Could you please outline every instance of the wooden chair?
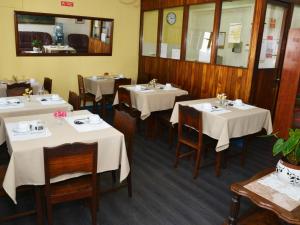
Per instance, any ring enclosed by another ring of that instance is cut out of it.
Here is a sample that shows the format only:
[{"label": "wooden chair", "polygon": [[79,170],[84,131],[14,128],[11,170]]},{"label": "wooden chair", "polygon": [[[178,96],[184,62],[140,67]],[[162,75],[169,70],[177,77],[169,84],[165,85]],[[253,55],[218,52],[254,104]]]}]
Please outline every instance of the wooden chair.
[{"label": "wooden chair", "polygon": [[87,93],[85,89],[83,77],[80,75],[78,75],[78,84],[79,90],[80,102],[83,101],[83,106],[86,107],[86,102],[88,101],[92,101],[93,103],[93,110],[96,111],[96,106],[95,95],[88,93]]},{"label": "wooden chair", "polygon": [[[173,143],[174,137],[174,131],[176,127],[176,125],[173,126],[173,125],[170,121],[171,116],[173,111],[173,109],[169,109],[171,110],[167,110],[156,112],[155,113],[156,124],[158,125],[162,125],[168,128],[168,139],[169,147],[171,148]],[[179,96],[176,96],[175,99],[174,106],[176,102],[185,101],[194,100],[195,98],[189,95],[183,95]],[[156,133],[160,132],[159,131],[158,129]],[[156,126],[157,129],[160,126]]]},{"label": "wooden chair", "polygon": [[[189,156],[194,153],[196,154],[195,161],[193,176],[194,179],[198,176],[199,172],[201,159],[202,149],[202,141],[203,137],[202,132],[202,112],[188,106],[179,105],[179,110],[178,133],[178,142],[176,150],[176,152],[175,169],[178,165],[180,157],[181,158]],[[196,132],[198,137],[194,141],[189,132],[188,135],[184,135],[184,131],[183,131],[186,127],[193,128]],[[191,151],[185,153],[181,153],[180,151],[181,145],[185,145],[193,149]]]},{"label": "wooden chair", "polygon": [[119,110],[123,110],[131,112],[135,110],[133,109],[132,105],[130,91],[123,87],[119,87],[118,90],[118,97],[119,103],[117,107]]},{"label": "wooden chair", "polygon": [[151,79],[151,74],[145,73],[141,74],[138,75],[137,84],[147,84]]},{"label": "wooden chair", "polygon": [[72,105],[73,106],[73,110],[76,111],[76,110],[80,110],[80,98],[75,92],[69,91],[68,103]]},{"label": "wooden chair", "polygon": [[[68,201],[89,198],[91,202],[92,225],[96,225],[97,215],[96,215],[98,200],[98,193],[97,186],[98,188],[97,169],[97,143],[88,144],[80,143],[75,143],[71,144],[66,144],[51,148],[44,148],[45,191],[48,219],[48,225],[53,225],[52,210],[52,205],[55,204]],[[65,174],[75,173],[80,172],[91,173],[91,175],[87,175],[55,183],[50,184],[50,179]]]},{"label": "wooden chair", "polygon": [[[33,188],[30,186],[23,186],[17,188],[17,193],[22,192],[28,192],[32,190],[34,190],[35,194],[36,208],[36,210],[33,209],[33,210],[21,212],[9,216],[1,217],[0,218],[0,224],[5,222],[8,221],[20,218],[20,217],[29,216],[35,214],[37,214],[37,224],[42,225],[43,225],[42,216],[42,205],[40,200],[41,198],[40,193],[40,189],[37,187]],[[0,197],[8,197],[5,191],[2,186],[4,179],[6,173],[7,167],[6,165],[0,165]]]},{"label": "wooden chair", "polygon": [[50,95],[52,92],[52,79],[51,79],[47,77],[45,77],[44,80],[43,86],[44,90],[46,90]]},{"label": "wooden chair", "polygon": [[102,102],[102,115],[105,116],[106,114],[106,103],[108,102],[112,104],[114,100],[116,93],[119,87],[123,85],[130,85],[131,83],[131,78],[121,78],[119,79],[115,79],[114,86],[114,93],[111,95],[103,95]]},{"label": "wooden chair", "polygon": [[132,197],[132,181],[131,176],[132,166],[132,157],[133,139],[136,129],[136,119],[126,112],[118,110],[115,110],[114,119],[114,127],[118,130],[124,134],[125,138],[126,148],[130,166],[131,170],[127,178],[128,192],[129,197]]},{"label": "wooden chair", "polygon": [[25,89],[31,89],[31,87],[30,83],[16,83],[12,84],[7,84],[7,88],[6,92],[8,97],[13,96],[21,96],[25,93]]}]

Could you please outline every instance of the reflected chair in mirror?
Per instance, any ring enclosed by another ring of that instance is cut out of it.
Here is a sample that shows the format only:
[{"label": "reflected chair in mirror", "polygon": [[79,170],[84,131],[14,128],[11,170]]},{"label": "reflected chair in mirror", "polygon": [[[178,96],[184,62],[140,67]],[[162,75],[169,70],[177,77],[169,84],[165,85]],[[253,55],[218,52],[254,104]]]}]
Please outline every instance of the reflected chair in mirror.
[{"label": "reflected chair in mirror", "polygon": [[[43,225],[43,218],[42,213],[43,213],[41,201],[40,189],[37,185],[36,187],[30,186],[21,186],[17,188],[17,196],[19,192],[20,193],[26,193],[28,196],[28,193],[33,191],[35,195],[35,208],[37,209],[33,209],[31,210],[18,212],[14,214],[7,216],[0,216],[0,224],[4,223],[5,222],[21,218],[22,217],[29,216],[35,214],[37,214],[37,224],[39,225]],[[0,197],[3,198],[9,198],[2,186],[4,179],[6,173],[7,167],[6,165],[0,165]],[[1,213],[3,213],[5,208],[1,208]],[[10,203],[13,205],[14,207],[14,203]],[[23,204],[19,202],[18,204]]]},{"label": "reflected chair in mirror", "polygon": [[[98,144],[96,143],[87,144],[83,143],[74,143],[72,144],[66,144],[50,148],[44,147],[44,159],[45,181],[45,193],[48,221],[48,225],[53,225],[53,214],[52,205],[63,202],[82,199],[89,199],[91,208],[92,224],[97,225],[97,214],[98,196],[97,159],[97,152]],[[72,178],[60,182],[50,183],[50,180],[56,177],[68,174],[73,174],[76,173],[87,173],[88,175]]]},{"label": "reflected chair in mirror", "polygon": [[[200,166],[202,153],[205,146],[206,147],[206,143],[203,143],[202,122],[202,112],[188,106],[179,105],[179,109],[178,132],[178,141],[176,149],[176,158],[174,166],[177,168],[180,159],[185,157],[189,157],[195,153],[195,162],[193,174],[194,179],[198,177]],[[184,152],[180,151],[182,145],[187,146],[192,151]]]},{"label": "reflected chair in mirror", "polygon": [[[169,146],[171,149],[174,141],[174,137],[175,129],[177,128],[177,124],[175,124],[173,125],[170,121],[170,120],[173,110],[174,107],[172,109],[161,111],[155,112],[156,126],[156,128],[159,128],[159,125],[161,125],[167,128],[168,130],[168,140]],[[175,104],[177,102],[194,100],[197,98],[195,98],[190,95],[180,95],[182,96],[177,96],[175,97],[174,106]],[[156,134],[157,134],[163,129],[159,129],[157,130]]]},{"label": "reflected chair in mirror", "polygon": [[8,97],[15,96],[21,96],[25,93],[25,89],[31,89],[31,87],[30,83],[15,83],[11,84],[8,84],[7,87],[6,93]]},{"label": "reflected chair in mirror", "polygon": [[95,113],[96,109],[96,106],[97,104],[95,100],[95,95],[86,92],[84,83],[83,76],[79,75],[77,75],[78,81],[79,94],[80,98],[80,102],[83,101],[83,107],[86,107],[86,102],[90,101],[93,102],[93,110]]},{"label": "reflected chair in mirror", "polygon": [[[132,197],[132,181],[131,177],[132,165],[132,158],[133,144],[133,140],[136,130],[136,118],[132,117],[129,113],[125,112],[126,111],[115,110],[114,117],[114,121],[113,123],[115,128],[124,134],[126,146],[127,154],[130,166],[130,172],[127,178],[128,193],[129,197]],[[115,173],[113,173],[113,178],[115,184],[116,179],[115,177]]]},{"label": "reflected chair in mirror", "polygon": [[75,92],[69,91],[68,103],[73,106],[73,111],[80,110],[80,98]]},{"label": "reflected chair in mirror", "polygon": [[52,79],[51,79],[47,77],[45,77],[44,80],[43,86],[44,90],[48,92],[48,94],[51,94],[52,92]]},{"label": "reflected chair in mirror", "polygon": [[76,53],[88,53],[89,45],[89,39],[88,35],[84,34],[77,34],[73,33],[75,34],[69,34],[68,37],[68,45],[76,50]]}]

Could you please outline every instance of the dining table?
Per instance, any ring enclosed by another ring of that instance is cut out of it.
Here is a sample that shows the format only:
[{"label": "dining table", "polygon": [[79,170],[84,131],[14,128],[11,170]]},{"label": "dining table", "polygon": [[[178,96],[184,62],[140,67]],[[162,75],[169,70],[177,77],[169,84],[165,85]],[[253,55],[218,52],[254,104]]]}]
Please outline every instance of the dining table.
[{"label": "dining table", "polygon": [[41,114],[48,113],[52,113],[59,110],[64,111],[70,111],[74,108],[70,104],[63,99],[58,96],[58,99],[52,99],[52,95],[33,95],[29,98],[25,96],[8,97],[4,97],[0,98],[0,145],[6,141],[6,135],[4,127],[4,119],[9,117],[13,117],[29,115]]},{"label": "dining table", "polygon": [[[7,89],[7,84],[12,84],[15,82],[9,81],[0,81],[0,97],[6,97],[7,95],[6,91]],[[37,82],[33,82],[32,84],[31,82],[31,87],[34,95],[38,94],[41,89],[42,89],[42,85],[41,84]]]},{"label": "dining table", "polygon": [[[132,107],[135,108],[141,112],[140,119],[144,120],[150,116],[152,112],[167,110],[173,108],[176,96],[187,95],[188,91],[175,87],[170,87],[166,88],[166,86],[161,84],[157,84],[154,88],[146,84],[140,85],[126,85],[120,86],[129,90],[130,92]],[[113,105],[119,104],[118,94],[116,94]]]},{"label": "dining table", "polygon": [[118,79],[125,77],[122,75],[102,75],[100,76],[89,76],[84,78],[85,91],[94,95],[95,95],[95,101],[97,102],[101,100],[104,94],[105,95],[110,95],[114,94],[114,88],[115,80]]},{"label": "dining table", "polygon": [[[3,188],[14,202],[17,203],[16,198],[16,187],[24,185],[45,185],[43,148],[58,146],[67,143],[81,142],[84,143],[98,143],[98,149],[97,172],[100,173],[107,171],[116,170],[120,168],[120,181],[122,181],[128,176],[130,169],[125,142],[124,135],[100,118],[96,120],[93,119],[99,115],[93,114],[86,110],[70,112],[64,119],[57,119],[51,113],[34,115],[4,118],[5,127],[8,137],[7,141],[8,151],[11,156],[3,184]],[[51,179],[51,183],[57,182],[84,175],[86,173],[73,173],[56,177]],[[42,124],[42,130],[31,130],[24,132],[18,128],[24,127],[24,123],[31,124]]]},{"label": "dining table", "polygon": [[[231,137],[232,138],[236,138],[254,134],[265,128],[267,134],[271,134],[273,131],[270,111],[266,109],[243,103],[238,105],[231,101],[226,105],[220,105],[220,104],[217,98],[210,98],[208,99],[202,99],[189,101],[177,102],[174,107],[170,120],[172,124],[178,123],[179,105],[183,105],[192,107],[202,112],[202,125],[203,133],[218,141],[215,149],[218,152],[225,150],[229,147]],[[208,103],[212,107],[206,107]]]}]

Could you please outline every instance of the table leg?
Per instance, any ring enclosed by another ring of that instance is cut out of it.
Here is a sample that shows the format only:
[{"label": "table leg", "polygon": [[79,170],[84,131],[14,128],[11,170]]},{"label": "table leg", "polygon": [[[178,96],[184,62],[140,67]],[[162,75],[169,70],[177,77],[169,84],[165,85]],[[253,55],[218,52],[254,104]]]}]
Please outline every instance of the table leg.
[{"label": "table leg", "polygon": [[223,154],[222,150],[221,152],[217,152],[216,157],[215,173],[218,178],[221,174],[221,166]]},{"label": "table leg", "polygon": [[230,214],[228,218],[228,225],[236,225],[237,223],[237,218],[239,213],[240,205],[240,196],[236,194],[235,193],[232,197],[231,201]]}]

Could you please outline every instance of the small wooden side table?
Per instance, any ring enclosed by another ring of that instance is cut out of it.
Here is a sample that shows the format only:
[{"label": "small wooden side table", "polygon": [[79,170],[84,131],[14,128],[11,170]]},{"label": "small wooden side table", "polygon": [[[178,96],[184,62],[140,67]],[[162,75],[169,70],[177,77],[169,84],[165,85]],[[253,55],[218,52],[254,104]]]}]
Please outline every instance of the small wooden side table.
[{"label": "small wooden side table", "polygon": [[[224,225],[239,225],[254,224],[258,225],[269,224],[275,225],[280,224],[293,224],[300,225],[300,204],[295,208],[291,212],[285,209],[269,200],[246,188],[245,186],[273,172],[274,172],[274,168],[263,171],[257,174],[248,180],[232,184],[231,186],[231,190],[233,194],[230,210],[230,214]],[[238,218],[239,211],[240,205],[240,201],[241,195],[249,199],[262,210],[258,212],[253,213],[239,219]],[[277,191],[276,195],[281,195]],[[279,218],[283,221],[281,223],[278,218]]]}]

